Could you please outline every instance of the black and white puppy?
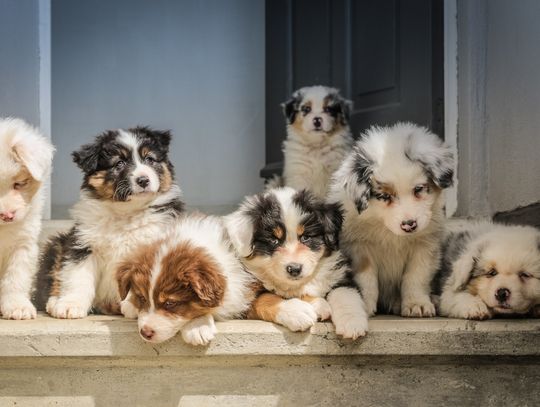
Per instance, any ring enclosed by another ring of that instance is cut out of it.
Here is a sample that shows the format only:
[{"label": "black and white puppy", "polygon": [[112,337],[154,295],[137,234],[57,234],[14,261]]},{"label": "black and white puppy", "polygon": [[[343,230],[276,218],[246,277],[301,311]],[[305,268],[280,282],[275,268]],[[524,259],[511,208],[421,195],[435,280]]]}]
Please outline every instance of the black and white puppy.
[{"label": "black and white puppy", "polygon": [[443,244],[441,268],[434,281],[434,293],[440,295],[439,311],[442,316],[470,319],[486,319],[498,314],[506,315],[531,313],[536,317],[540,316],[540,231],[534,227],[496,224],[489,222],[475,222],[450,227]]},{"label": "black and white puppy", "polygon": [[119,313],[120,300],[116,275],[117,264],[131,254],[135,248],[154,241],[166,231],[183,210],[183,204],[180,198],[180,189],[174,182],[173,167],[167,155],[171,136],[169,132],[152,130],[146,127],[138,127],[133,129],[107,131],[97,137],[94,143],[85,145],[73,154],[74,161],[82,169],[84,176],[79,202],[71,210],[76,225],[68,232],[51,239],[42,256],[40,275],[42,287],[49,286],[46,309],[49,314],[58,318],[83,318],[93,307],[104,313]]},{"label": "black and white puppy", "polygon": [[225,219],[230,238],[247,270],[257,277],[268,292],[261,295],[254,302],[248,317],[279,323],[294,331],[303,331],[312,326],[318,319],[325,320],[331,316],[336,328],[336,333],[346,338],[355,339],[366,334],[368,323],[363,301],[359,292],[352,281],[349,262],[338,248],[338,239],[342,221],[342,213],[338,204],[326,204],[305,190],[297,191],[288,187],[270,190],[245,199],[238,210]]},{"label": "black and white puppy", "polygon": [[337,89],[323,86],[303,87],[293,93],[291,99],[282,105],[287,124],[287,139],[283,142],[284,161],[283,184],[299,190],[307,189],[320,198],[326,197],[331,176],[341,163],[343,158],[350,150],[353,142],[349,126],[349,117],[352,106],[352,102],[343,98]]},{"label": "black and white puppy", "polygon": [[408,317],[429,317],[435,315],[435,308],[430,299],[430,283],[438,268],[440,245],[445,219],[443,208],[444,202],[442,190],[452,185],[454,162],[452,152],[438,137],[424,128],[408,123],[399,123],[390,127],[373,127],[358,140],[353,150],[336,173],[329,196],[329,201],[342,203],[344,210],[344,224],[340,240],[342,250],[351,257],[355,278],[362,290],[368,313],[389,312]]}]

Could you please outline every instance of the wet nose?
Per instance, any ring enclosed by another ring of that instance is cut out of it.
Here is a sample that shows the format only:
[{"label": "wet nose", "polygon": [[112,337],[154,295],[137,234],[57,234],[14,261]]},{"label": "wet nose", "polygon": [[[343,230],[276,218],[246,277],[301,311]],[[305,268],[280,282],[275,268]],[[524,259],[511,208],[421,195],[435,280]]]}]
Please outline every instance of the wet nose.
[{"label": "wet nose", "polygon": [[155,331],[149,327],[148,326],[144,326],[140,329],[140,333],[143,338],[147,340],[150,340],[155,335]]},{"label": "wet nose", "polygon": [[320,128],[322,124],[322,118],[320,117],[314,117],[313,119],[313,123],[316,128]]},{"label": "wet nose", "polygon": [[510,296],[510,290],[509,290],[506,288],[500,288],[496,291],[495,296],[497,300],[498,301],[502,303],[506,302]]},{"label": "wet nose", "polygon": [[142,188],[145,188],[149,183],[150,182],[148,177],[146,176],[141,176],[136,179],[136,183]]},{"label": "wet nose", "polygon": [[0,213],[0,219],[5,222],[11,222],[14,220],[15,216],[15,212],[7,211],[9,212],[4,212]]},{"label": "wet nose", "polygon": [[401,229],[407,233],[413,232],[415,231],[417,227],[417,223],[416,220],[409,219],[409,220],[402,221],[401,225]]},{"label": "wet nose", "polygon": [[286,270],[289,275],[293,277],[297,277],[301,273],[302,269],[302,265],[297,263],[291,263],[286,266]]}]

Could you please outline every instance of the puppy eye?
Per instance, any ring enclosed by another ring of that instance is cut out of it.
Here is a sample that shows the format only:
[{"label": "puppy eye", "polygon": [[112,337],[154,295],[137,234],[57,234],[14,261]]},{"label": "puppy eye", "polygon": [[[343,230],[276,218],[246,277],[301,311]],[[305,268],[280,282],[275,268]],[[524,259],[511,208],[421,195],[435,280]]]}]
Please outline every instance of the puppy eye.
[{"label": "puppy eye", "polygon": [[488,277],[493,277],[497,275],[498,273],[496,269],[492,268],[492,270],[491,268],[487,274]]},{"label": "puppy eye", "polygon": [[300,242],[302,243],[306,243],[310,241],[311,240],[311,236],[302,235],[300,238]]},{"label": "puppy eye", "polygon": [[273,246],[278,246],[280,242],[279,239],[275,238],[272,238],[271,241],[270,241]]},{"label": "puppy eye", "polygon": [[22,189],[23,188],[27,185],[28,181],[29,180],[25,180],[23,181],[17,182],[13,184],[13,189],[18,190]]},{"label": "puppy eye", "polygon": [[330,113],[330,108],[327,106],[326,105],[323,109],[323,112],[328,113]]},{"label": "puppy eye", "polygon": [[142,304],[145,304],[146,302],[146,298],[142,295],[137,295],[137,297],[138,301]]},{"label": "puppy eye", "polygon": [[123,161],[122,160],[118,161],[115,165],[116,170],[117,169],[121,169],[127,164]]},{"label": "puppy eye", "polygon": [[413,191],[415,196],[418,197],[419,197],[420,194],[426,190],[426,186],[424,185],[418,185],[414,187]]},{"label": "puppy eye", "polygon": [[155,163],[156,160],[152,157],[151,156],[147,156],[144,158],[144,162],[147,164],[151,164]]},{"label": "puppy eye", "polygon": [[519,277],[522,279],[528,279],[532,277],[532,275],[526,272],[523,271],[519,273]]},{"label": "puppy eye", "polygon": [[386,202],[390,202],[392,200],[392,196],[390,194],[386,193],[381,193],[383,194],[378,194],[376,197],[376,199],[381,200]]},{"label": "puppy eye", "polygon": [[169,310],[177,306],[178,304],[178,302],[174,301],[166,301],[163,305],[164,308]]},{"label": "puppy eye", "polygon": [[311,107],[309,106],[303,106],[301,109],[302,113],[306,114],[305,115],[311,112]]}]

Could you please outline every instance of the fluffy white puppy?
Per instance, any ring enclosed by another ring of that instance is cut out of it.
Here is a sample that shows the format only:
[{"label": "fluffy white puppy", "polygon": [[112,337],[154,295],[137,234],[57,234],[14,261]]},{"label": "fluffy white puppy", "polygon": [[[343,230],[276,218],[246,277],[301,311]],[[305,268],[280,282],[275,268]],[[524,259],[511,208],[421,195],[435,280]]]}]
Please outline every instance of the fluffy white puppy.
[{"label": "fluffy white puppy", "polygon": [[38,238],[41,228],[41,218],[44,201],[43,184],[49,174],[54,150],[51,144],[36,130],[21,119],[0,119],[0,311],[5,319],[26,319],[35,318],[36,310],[30,300],[31,289],[38,263]]},{"label": "fluffy white puppy", "polygon": [[471,319],[486,319],[498,314],[524,314],[530,312],[535,316],[540,316],[540,231],[534,227],[494,224],[488,221],[455,226],[448,232],[443,244],[441,268],[434,282],[434,292],[440,295],[439,311],[442,316]]},{"label": "fluffy white puppy", "polygon": [[399,123],[391,127],[373,127],[357,141],[353,151],[346,159],[335,175],[329,197],[330,202],[340,202],[344,209],[344,223],[340,241],[342,248],[351,259],[356,280],[361,289],[370,316],[378,312],[390,312],[404,316],[430,317],[435,315],[435,308],[430,299],[430,283],[439,266],[440,240],[442,236],[444,218],[442,189],[449,187],[452,183],[454,162],[450,149],[435,135],[424,128],[408,123]]},{"label": "fluffy white puppy", "polygon": [[[350,150],[353,142],[348,123],[352,103],[342,97],[337,89],[323,86],[312,86],[302,88],[294,92],[291,99],[282,105],[287,122],[287,138],[283,144],[284,157],[283,184],[299,190],[307,189],[320,198],[326,197],[331,176],[340,165],[344,157]],[[275,181],[269,186],[277,186]]]}]

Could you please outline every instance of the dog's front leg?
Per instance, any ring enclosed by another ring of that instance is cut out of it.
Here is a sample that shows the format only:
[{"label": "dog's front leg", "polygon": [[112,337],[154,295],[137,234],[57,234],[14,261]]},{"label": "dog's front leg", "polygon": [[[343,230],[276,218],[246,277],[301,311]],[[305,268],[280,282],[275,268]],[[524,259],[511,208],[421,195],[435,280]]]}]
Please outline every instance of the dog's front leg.
[{"label": "dog's front leg", "polygon": [[356,272],[354,275],[354,281],[360,289],[361,295],[365,304],[365,309],[369,317],[376,315],[379,292],[377,271],[373,262],[366,257],[362,257],[357,260],[353,259],[353,267],[356,266]]},{"label": "dog's front leg", "polygon": [[436,272],[439,262],[439,251],[436,245],[419,246],[413,254],[406,267],[402,278],[401,289],[401,315],[405,317],[432,317],[436,315],[435,307],[431,301],[430,296],[431,281]]},{"label": "dog's front leg", "polygon": [[15,249],[7,260],[7,266],[0,282],[0,311],[4,319],[31,319],[36,317],[36,310],[30,300],[30,294],[34,277],[37,271],[38,253],[38,246],[36,240],[14,245]]},{"label": "dog's front leg", "polygon": [[89,254],[86,258],[76,263],[67,263],[58,271],[57,275],[53,276],[54,280],[53,288],[58,287],[56,292],[52,292],[47,303],[46,309],[49,314],[56,318],[62,318],[73,319],[86,317],[92,305],[95,296],[97,273],[97,260],[93,254]]},{"label": "dog's front leg", "polygon": [[214,339],[217,329],[215,325],[214,319],[212,314],[207,314],[189,321],[180,331],[185,342],[195,346],[207,345],[210,341]]}]

